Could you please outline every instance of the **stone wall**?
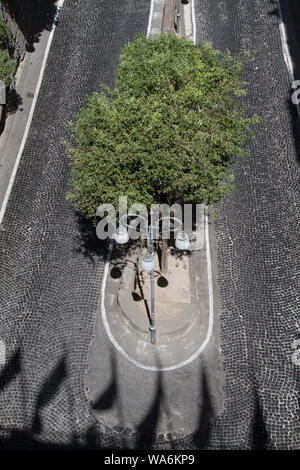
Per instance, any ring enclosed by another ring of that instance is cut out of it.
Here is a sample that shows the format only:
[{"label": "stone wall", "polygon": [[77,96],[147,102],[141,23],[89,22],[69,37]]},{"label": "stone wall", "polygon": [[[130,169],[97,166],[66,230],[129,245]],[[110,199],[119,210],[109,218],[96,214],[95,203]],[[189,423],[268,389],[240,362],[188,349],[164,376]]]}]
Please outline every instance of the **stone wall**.
[{"label": "stone wall", "polygon": [[34,43],[39,41],[40,33],[45,29],[51,28],[54,13],[55,13],[55,0],[25,0],[3,0],[1,1],[4,20],[7,24],[8,44],[11,53],[18,62],[23,59],[26,51],[32,52],[34,49]]}]

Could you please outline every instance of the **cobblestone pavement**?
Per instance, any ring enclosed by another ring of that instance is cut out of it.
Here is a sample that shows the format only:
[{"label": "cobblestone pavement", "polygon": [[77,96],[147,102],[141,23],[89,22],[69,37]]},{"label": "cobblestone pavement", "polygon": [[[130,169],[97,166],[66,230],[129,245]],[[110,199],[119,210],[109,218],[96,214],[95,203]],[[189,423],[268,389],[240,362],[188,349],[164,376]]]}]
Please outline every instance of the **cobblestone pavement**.
[{"label": "cobblestone pavement", "polygon": [[[121,46],[138,32],[146,32],[150,1],[120,1],[66,0],[54,39],[34,119],[0,234],[1,264],[0,268],[1,338],[7,345],[8,364],[0,370],[0,432],[8,447],[67,446],[87,447],[121,445],[114,430],[103,428],[94,421],[85,395],[83,371],[87,368],[87,355],[93,332],[106,251],[92,235],[65,199],[69,171],[63,142],[66,137],[66,124],[85,101],[85,95],[96,89],[101,81],[110,84]],[[255,448],[259,447],[296,448],[299,444],[298,410],[299,367],[292,363],[292,343],[300,336],[297,297],[299,245],[297,221],[298,185],[296,156],[289,104],[289,83],[282,56],[277,16],[272,2],[257,0],[246,2],[242,0],[196,0],[198,40],[212,41],[216,47],[234,50],[257,49],[256,59],[247,67],[247,77],[251,84],[247,103],[264,118],[257,130],[257,137],[251,148],[253,157],[236,165],[237,189],[218,209],[216,232],[218,243],[219,277],[221,300],[221,340],[226,378],[226,399],[224,412],[208,426],[209,409],[201,418],[198,429],[206,429],[205,435],[183,436],[175,443],[155,442],[155,436],[148,437],[147,446],[189,448]],[[99,408],[109,406],[109,397],[114,395],[117,382],[113,379]],[[161,389],[159,381],[152,415],[147,420],[154,418]]]},{"label": "cobblestone pavement", "polygon": [[[150,0],[121,0],[96,2],[92,0],[65,0],[54,37],[40,94],[30,132],[0,233],[1,264],[0,268],[1,292],[0,336],[7,346],[7,367],[0,370],[0,432],[3,437],[9,437],[9,430],[14,430],[13,437],[6,444],[10,446],[36,446],[38,441],[67,445],[72,443],[93,445],[95,438],[88,403],[85,398],[83,372],[86,366],[88,348],[92,336],[104,265],[100,249],[95,248],[94,256],[90,252],[95,241],[64,197],[70,172],[64,145],[67,124],[84,103],[86,95],[98,89],[100,82],[111,85],[114,69],[118,62],[120,48],[138,33],[147,31]],[[102,446],[112,442],[109,436],[101,440]],[[89,255],[84,255],[88,247]]]},{"label": "cobblestone pavement", "polygon": [[249,84],[249,94],[245,101],[252,111],[262,116],[262,123],[257,127],[255,140],[251,145],[251,158],[242,161],[235,166],[237,189],[218,208],[215,228],[218,246],[218,260],[221,312],[221,345],[224,357],[224,369],[227,377],[225,411],[213,424],[209,446],[219,448],[246,448],[263,446],[267,448],[299,448],[299,391],[300,365],[292,362],[293,342],[300,337],[299,301],[299,164],[295,147],[293,120],[296,112],[290,107],[290,86],[281,48],[277,2],[256,0],[245,2],[241,0],[196,0],[197,41],[212,42],[214,47],[222,50],[226,48],[235,53],[248,50],[256,50],[255,59],[247,66],[245,77]]}]

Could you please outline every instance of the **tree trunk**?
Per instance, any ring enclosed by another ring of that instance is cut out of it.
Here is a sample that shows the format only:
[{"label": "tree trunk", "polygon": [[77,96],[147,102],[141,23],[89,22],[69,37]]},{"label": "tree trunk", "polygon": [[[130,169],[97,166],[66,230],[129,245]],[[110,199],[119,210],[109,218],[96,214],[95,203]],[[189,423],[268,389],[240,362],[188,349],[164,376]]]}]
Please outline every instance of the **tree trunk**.
[{"label": "tree trunk", "polygon": [[168,240],[166,239],[162,239],[161,250],[161,267],[162,273],[167,274],[168,272],[168,251],[167,253],[168,247]]}]

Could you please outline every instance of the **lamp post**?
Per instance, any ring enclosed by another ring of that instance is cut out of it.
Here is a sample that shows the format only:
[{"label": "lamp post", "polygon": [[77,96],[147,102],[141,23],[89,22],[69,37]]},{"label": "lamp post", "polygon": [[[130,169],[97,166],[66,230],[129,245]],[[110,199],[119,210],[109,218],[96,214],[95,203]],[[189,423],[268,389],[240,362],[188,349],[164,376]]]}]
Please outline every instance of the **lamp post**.
[{"label": "lamp post", "polygon": [[[126,244],[129,240],[128,228],[132,228],[137,225],[136,219],[131,220],[129,224],[124,221],[129,217],[141,218],[147,227],[146,231],[141,230],[142,233],[146,234],[147,238],[147,252],[142,259],[141,266],[143,270],[150,272],[151,290],[151,305],[150,330],[150,337],[152,345],[156,343],[155,309],[154,308],[154,271],[155,267],[153,233],[153,229],[159,229],[159,224],[164,220],[175,221],[180,224],[180,229],[175,241],[176,248],[180,250],[187,250],[189,246],[189,238],[186,232],[183,231],[183,224],[181,220],[175,217],[161,217],[153,223],[153,212],[151,208],[150,213],[150,222],[149,227],[146,218],[139,214],[134,213],[124,214],[121,218],[119,227],[113,237],[118,244]],[[177,231],[174,227],[170,230]]]}]

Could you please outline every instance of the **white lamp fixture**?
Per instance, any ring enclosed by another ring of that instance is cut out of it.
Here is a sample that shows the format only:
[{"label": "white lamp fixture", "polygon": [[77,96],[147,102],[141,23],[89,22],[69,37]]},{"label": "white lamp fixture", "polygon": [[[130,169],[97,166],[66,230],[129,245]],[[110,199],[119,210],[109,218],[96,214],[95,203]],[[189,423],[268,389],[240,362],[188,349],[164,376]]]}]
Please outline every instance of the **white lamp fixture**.
[{"label": "white lamp fixture", "polygon": [[113,237],[118,244],[126,244],[129,240],[129,235],[127,230],[125,226],[120,225],[113,236]]},{"label": "white lamp fixture", "polygon": [[141,264],[142,269],[146,271],[150,271],[154,270],[155,264],[154,256],[150,253],[148,251],[142,259]]},{"label": "white lamp fixture", "polygon": [[189,247],[189,238],[187,234],[183,231],[182,231],[180,232],[179,232],[176,238],[175,243],[176,248],[180,250],[187,250]]}]

